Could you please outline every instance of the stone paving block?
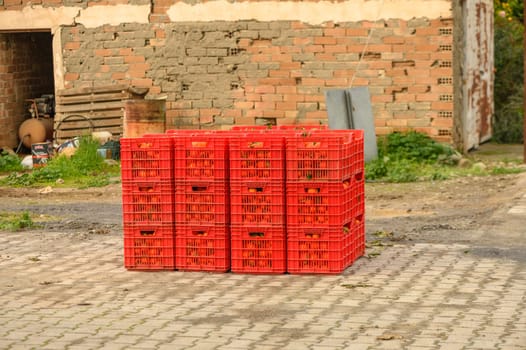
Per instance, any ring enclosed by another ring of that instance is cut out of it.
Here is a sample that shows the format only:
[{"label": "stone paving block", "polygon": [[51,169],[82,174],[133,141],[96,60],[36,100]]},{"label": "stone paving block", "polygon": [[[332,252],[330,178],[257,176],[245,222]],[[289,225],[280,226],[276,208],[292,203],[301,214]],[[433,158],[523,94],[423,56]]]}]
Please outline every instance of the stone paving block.
[{"label": "stone paving block", "polygon": [[438,345],[438,349],[441,350],[463,350],[466,344],[466,343],[445,342],[439,342]]},{"label": "stone paving block", "polygon": [[374,349],[391,350],[403,349],[404,348],[403,343],[403,341],[398,339],[392,339],[394,340],[385,341],[381,341],[374,346]]},{"label": "stone paving block", "polygon": [[161,344],[158,348],[161,349],[184,349],[188,347],[194,346],[196,343],[200,341],[200,339],[198,338],[182,337],[177,337],[174,339],[169,340],[171,341],[166,341]]},{"label": "stone paving block", "polygon": [[418,336],[419,337],[415,337],[413,342],[410,345],[414,347],[422,346],[423,347],[433,347],[437,341],[437,339],[433,337],[430,337],[422,338]]},{"label": "stone paving block", "polygon": [[246,340],[234,339],[229,343],[225,345],[218,347],[218,349],[249,349],[254,343],[254,341],[250,340]]},{"label": "stone paving block", "polygon": [[[217,342],[212,342],[200,340],[193,345],[187,346],[184,347],[185,350],[212,350],[216,349],[220,346],[224,345]],[[172,348],[176,350],[176,347]]]},{"label": "stone paving block", "polygon": [[272,345],[258,344],[254,344],[252,347],[252,350],[280,350],[283,348],[281,347],[274,346]]},{"label": "stone paving block", "polygon": [[[66,349],[68,346],[73,345],[69,342],[65,342],[53,341],[51,342],[50,342],[41,346],[40,349],[45,350],[55,350]],[[119,347],[115,347],[115,349],[119,350]],[[105,347],[103,346],[98,349],[102,349]]]},{"label": "stone paving block", "polygon": [[[394,341],[378,341],[375,336],[388,332],[403,335],[400,349],[436,349],[457,344],[468,344],[485,330],[489,340],[509,340],[506,335],[515,335],[501,350],[519,346],[521,326],[525,324],[524,306],[514,312],[512,307],[522,300],[524,294],[502,289],[503,285],[524,287],[526,276],[517,274],[516,264],[485,291],[482,282],[496,275],[496,263],[481,264],[464,260],[472,258],[445,245],[398,246],[387,248],[385,257],[394,257],[396,264],[389,264],[382,256],[369,260],[360,260],[352,275],[324,277],[316,276],[250,276],[229,274],[171,273],[150,274],[125,271],[119,264],[109,262],[95,272],[85,267],[87,261],[79,252],[80,264],[70,264],[65,257],[61,260],[69,269],[58,269],[46,275],[69,283],[40,289],[25,286],[0,292],[0,308],[14,312],[10,319],[0,314],[0,324],[9,325],[10,321],[20,319],[29,329],[33,323],[41,332],[36,335],[50,335],[52,340],[64,334],[83,335],[82,342],[74,345],[80,350],[106,341],[106,348],[114,348],[118,339],[128,339],[127,349],[155,348],[176,349],[205,347],[231,349],[230,343],[240,349],[302,349],[307,347],[352,349],[378,349],[396,346]],[[25,269],[16,270],[21,282],[25,277],[38,283],[46,270],[44,265],[32,272],[41,276],[24,276]],[[33,252],[30,245],[40,242],[34,237],[29,237],[34,240],[23,249],[27,253],[19,263],[26,263]],[[57,308],[58,298],[52,299],[50,292],[64,294],[68,301]],[[372,287],[351,289],[340,287],[344,284],[363,283]],[[30,307],[36,302],[47,307],[36,312]],[[485,303],[472,303],[471,297],[483,296]],[[81,251],[91,245],[97,246],[97,242],[72,247]],[[417,339],[434,339],[438,344],[420,343]],[[0,283],[4,277],[4,261],[0,261]],[[75,304],[87,300],[93,305],[79,307]],[[227,323],[220,323],[214,316],[220,314]],[[38,341],[32,334],[25,345]],[[118,291],[108,281],[118,281]],[[18,300],[15,308],[7,301]],[[112,249],[104,248],[105,254],[111,254]],[[271,313],[279,307],[283,313]],[[77,279],[84,281],[77,288]],[[86,251],[96,252],[100,247]],[[78,276],[70,271],[76,268]],[[104,260],[104,255],[94,254]],[[99,276],[104,270],[104,279]],[[469,276],[465,283],[463,276]],[[514,322],[515,328],[508,328]]]},{"label": "stone paving block", "polygon": [[248,331],[244,331],[239,334],[238,339],[245,340],[250,340],[256,342],[260,341],[266,337],[267,333],[263,331],[251,330],[246,330]]}]

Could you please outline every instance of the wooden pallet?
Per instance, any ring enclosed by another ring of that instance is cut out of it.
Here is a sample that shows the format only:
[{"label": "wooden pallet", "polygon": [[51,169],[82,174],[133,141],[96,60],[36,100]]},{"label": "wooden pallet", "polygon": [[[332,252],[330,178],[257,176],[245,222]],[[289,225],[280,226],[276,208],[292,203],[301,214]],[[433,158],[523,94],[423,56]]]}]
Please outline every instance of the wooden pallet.
[{"label": "wooden pallet", "polygon": [[124,100],[138,98],[138,95],[131,92],[126,85],[113,85],[106,86],[83,88],[66,89],[58,92],[56,98],[56,114],[54,120],[55,137],[55,142],[59,144],[74,137],[89,134],[95,131],[108,131],[112,133],[114,137],[121,137],[123,133]]}]

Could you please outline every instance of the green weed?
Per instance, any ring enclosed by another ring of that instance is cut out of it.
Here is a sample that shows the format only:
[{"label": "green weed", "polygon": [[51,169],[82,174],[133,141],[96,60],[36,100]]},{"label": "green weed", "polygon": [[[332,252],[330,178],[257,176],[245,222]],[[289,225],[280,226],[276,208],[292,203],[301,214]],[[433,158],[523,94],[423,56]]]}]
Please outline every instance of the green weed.
[{"label": "green weed", "polygon": [[110,166],[105,163],[103,158],[96,152],[100,146],[98,142],[89,137],[80,138],[79,146],[74,155],[68,157],[59,155],[50,159],[45,167],[35,169],[31,172],[21,174],[17,173],[12,173],[2,180],[1,184],[13,186],[37,186],[55,184],[58,179],[62,179],[65,184],[83,187],[98,187],[108,185],[110,175],[120,175],[120,170],[119,166]]},{"label": "green weed", "polygon": [[18,231],[27,228],[31,228],[35,226],[35,225],[28,212],[23,212],[21,213],[0,213],[0,230]]},{"label": "green weed", "polygon": [[378,139],[378,159],[371,161],[366,164],[366,179],[371,180],[380,180],[390,182],[411,182],[428,179],[437,180],[448,178],[447,172],[442,169],[446,166],[456,164],[455,151],[451,146],[438,143],[425,134],[412,131],[402,133],[393,133],[384,138]]},{"label": "green weed", "polygon": [[23,170],[20,160],[17,156],[3,152],[0,155],[0,173],[10,172],[15,171],[19,171]]}]

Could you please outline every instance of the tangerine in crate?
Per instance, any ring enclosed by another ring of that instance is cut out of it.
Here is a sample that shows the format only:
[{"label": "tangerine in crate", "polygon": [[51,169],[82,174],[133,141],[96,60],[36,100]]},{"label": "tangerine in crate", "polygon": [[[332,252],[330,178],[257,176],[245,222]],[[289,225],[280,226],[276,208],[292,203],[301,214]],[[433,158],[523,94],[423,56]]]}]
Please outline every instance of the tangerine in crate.
[{"label": "tangerine in crate", "polygon": [[231,138],[229,155],[230,159],[230,177],[231,181],[252,181],[265,180],[284,181],[284,135],[280,134],[264,133],[245,133],[236,138]]},{"label": "tangerine in crate", "polygon": [[358,174],[363,177],[364,168],[363,157],[363,130],[347,130],[345,132],[319,131],[312,130],[307,132],[297,133],[286,138],[286,178],[288,182],[293,181],[342,181]]},{"label": "tangerine in crate", "polygon": [[288,235],[287,250],[287,272],[295,274],[337,274],[343,272],[354,260],[354,237],[352,228],[350,223],[342,226],[334,226],[322,228],[289,227],[287,234]]},{"label": "tangerine in crate", "polygon": [[309,226],[320,225],[324,226],[333,225],[342,225],[352,219],[363,206],[364,199],[363,188],[358,185],[349,184],[346,180],[342,182],[286,182],[287,219],[287,224],[292,226],[297,225]]},{"label": "tangerine in crate", "polygon": [[124,224],[140,224],[145,225],[166,224],[170,224],[174,222],[174,185],[170,182],[123,182],[122,187],[123,220]]},{"label": "tangerine in crate", "polygon": [[188,134],[174,134],[173,138],[175,149],[175,181],[193,181],[198,180],[211,181],[209,180],[218,181],[228,179],[228,145],[227,138],[224,134],[216,133],[197,133],[192,135]]},{"label": "tangerine in crate", "polygon": [[195,271],[206,271],[225,272],[230,269],[230,233],[228,225],[204,225],[200,226],[184,225],[177,225],[176,230],[176,268],[180,270]]},{"label": "tangerine in crate", "polygon": [[175,206],[175,219],[178,224],[228,224],[230,221],[229,208],[229,194],[228,183],[225,181],[179,181],[176,183]]},{"label": "tangerine in crate", "polygon": [[277,274],[286,273],[286,240],[285,231],[282,226],[262,227],[232,226],[231,231],[231,266],[232,272],[239,273],[256,273]]},{"label": "tangerine in crate", "polygon": [[230,195],[231,207],[231,221],[233,225],[284,225],[286,221],[285,218],[285,211],[284,182],[231,182],[231,191]]},{"label": "tangerine in crate", "polygon": [[123,181],[134,181],[138,180],[147,181],[173,181],[173,148],[171,138],[141,137],[143,138],[120,138],[121,173]]},{"label": "tangerine in crate", "polygon": [[154,225],[150,226],[134,225],[124,225],[124,267],[131,270],[175,270],[175,245],[173,225]]}]

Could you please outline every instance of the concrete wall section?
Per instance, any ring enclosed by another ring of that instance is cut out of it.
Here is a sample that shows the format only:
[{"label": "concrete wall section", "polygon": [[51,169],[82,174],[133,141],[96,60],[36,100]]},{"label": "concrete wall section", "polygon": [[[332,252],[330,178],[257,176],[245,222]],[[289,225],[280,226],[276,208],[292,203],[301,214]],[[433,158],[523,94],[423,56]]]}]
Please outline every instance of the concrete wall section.
[{"label": "concrete wall section", "polygon": [[150,12],[150,5],[139,5],[117,4],[118,5],[92,6],[86,8],[65,6],[60,7],[27,6],[19,10],[8,10],[0,11],[0,31],[24,31],[46,29],[50,29],[54,32],[58,27],[62,26],[80,24],[88,28],[93,28],[102,26],[106,24],[115,25],[122,23],[148,23]]},{"label": "concrete wall section", "polygon": [[409,7],[407,0],[370,0],[348,1],[240,1],[217,0],[193,3],[174,1],[174,4],[166,8],[166,12],[171,22],[199,21],[236,21],[240,20],[279,21],[295,20],[311,24],[320,24],[327,21],[340,22],[349,22],[367,20],[372,21],[382,18],[388,19],[393,18],[408,20],[412,18],[427,17],[432,18],[447,17],[451,16],[451,0],[434,0],[412,1]]},{"label": "concrete wall section", "polygon": [[75,7],[61,7],[55,8],[38,6],[32,7],[27,6],[20,10],[10,10],[0,11],[0,31],[23,31],[47,29],[51,29],[53,30],[63,25],[72,25],[75,23],[74,19],[78,14],[80,9]]}]

